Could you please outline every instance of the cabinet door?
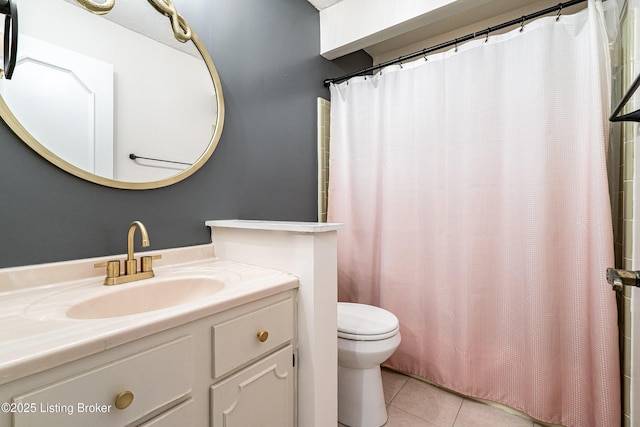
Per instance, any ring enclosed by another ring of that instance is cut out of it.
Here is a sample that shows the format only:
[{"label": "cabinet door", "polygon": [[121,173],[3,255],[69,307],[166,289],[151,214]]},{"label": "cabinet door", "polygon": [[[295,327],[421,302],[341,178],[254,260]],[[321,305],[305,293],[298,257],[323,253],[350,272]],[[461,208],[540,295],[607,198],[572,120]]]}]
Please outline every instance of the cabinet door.
[{"label": "cabinet door", "polygon": [[212,387],[211,391],[212,427],[295,427],[295,369],[293,365],[293,347],[290,345],[267,357]]}]

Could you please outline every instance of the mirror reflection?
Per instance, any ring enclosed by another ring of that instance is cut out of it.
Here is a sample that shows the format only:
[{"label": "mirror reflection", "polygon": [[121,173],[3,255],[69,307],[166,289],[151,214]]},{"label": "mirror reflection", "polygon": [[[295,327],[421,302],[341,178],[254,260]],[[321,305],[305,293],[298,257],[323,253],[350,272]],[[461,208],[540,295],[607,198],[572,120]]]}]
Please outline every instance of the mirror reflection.
[{"label": "mirror reflection", "polygon": [[0,93],[10,112],[3,112],[3,117],[10,126],[24,127],[28,134],[25,140],[34,149],[65,170],[97,183],[123,188],[152,188],[170,184],[188,176],[206,161],[217,144],[222,128],[223,107],[218,75],[197,36],[185,44],[176,40],[169,20],[146,1],[117,1],[112,11],[105,15],[93,15],[70,0],[30,0],[20,3],[20,37],[16,69],[11,80],[0,80]]}]

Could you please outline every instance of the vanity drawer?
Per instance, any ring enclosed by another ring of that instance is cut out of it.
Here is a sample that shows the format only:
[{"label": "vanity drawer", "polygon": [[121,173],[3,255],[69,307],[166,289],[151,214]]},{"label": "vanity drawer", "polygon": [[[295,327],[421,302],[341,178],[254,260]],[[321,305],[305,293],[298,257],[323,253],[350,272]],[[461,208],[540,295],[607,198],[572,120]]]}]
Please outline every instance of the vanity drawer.
[{"label": "vanity drawer", "polygon": [[255,359],[292,340],[294,336],[294,300],[290,298],[250,313],[213,326],[212,331],[212,363],[213,377],[217,378],[250,361]]},{"label": "vanity drawer", "polygon": [[195,427],[196,425],[194,417],[193,399],[189,398],[188,400],[174,407],[155,417],[149,421],[139,425],[138,427],[173,427],[177,426],[184,427]]},{"label": "vanity drawer", "polygon": [[[17,407],[24,409],[28,408],[30,412],[20,411],[14,413],[14,426],[19,427],[46,426],[109,426],[126,425],[186,395],[191,392],[192,375],[191,338],[187,336],[69,378],[13,398]],[[121,409],[116,408],[116,396],[127,391],[133,392],[133,400],[128,407]]]}]

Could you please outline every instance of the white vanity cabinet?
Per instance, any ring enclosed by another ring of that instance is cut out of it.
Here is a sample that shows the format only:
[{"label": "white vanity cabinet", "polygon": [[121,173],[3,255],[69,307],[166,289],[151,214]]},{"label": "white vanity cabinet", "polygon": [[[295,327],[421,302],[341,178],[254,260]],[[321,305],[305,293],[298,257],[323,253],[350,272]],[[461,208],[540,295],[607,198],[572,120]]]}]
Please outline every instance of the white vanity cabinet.
[{"label": "white vanity cabinet", "polygon": [[296,341],[297,290],[293,289],[237,306],[133,341],[0,386],[0,403],[4,403],[0,416],[0,425],[17,427],[128,426],[160,427],[189,426],[231,427],[235,426],[296,427],[296,387],[297,379],[295,363]]}]

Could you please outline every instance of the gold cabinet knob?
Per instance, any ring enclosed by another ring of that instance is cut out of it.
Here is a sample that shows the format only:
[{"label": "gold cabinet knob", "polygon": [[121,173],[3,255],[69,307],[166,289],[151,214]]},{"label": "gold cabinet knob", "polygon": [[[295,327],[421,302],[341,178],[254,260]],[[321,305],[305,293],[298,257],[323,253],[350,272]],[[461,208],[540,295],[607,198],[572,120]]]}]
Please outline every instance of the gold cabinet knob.
[{"label": "gold cabinet knob", "polygon": [[268,338],[269,334],[268,331],[261,331],[257,333],[258,340],[261,342],[265,342]]},{"label": "gold cabinet knob", "polygon": [[125,391],[121,392],[116,396],[115,401],[115,407],[118,409],[124,409],[130,406],[134,399],[134,394],[130,391]]}]

